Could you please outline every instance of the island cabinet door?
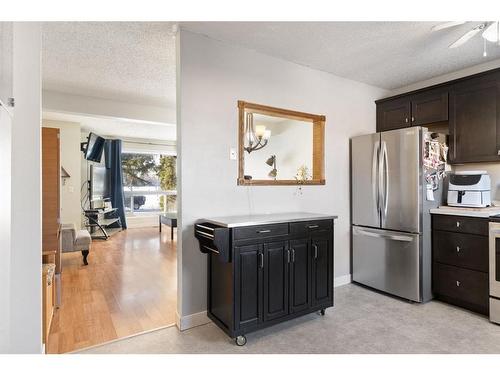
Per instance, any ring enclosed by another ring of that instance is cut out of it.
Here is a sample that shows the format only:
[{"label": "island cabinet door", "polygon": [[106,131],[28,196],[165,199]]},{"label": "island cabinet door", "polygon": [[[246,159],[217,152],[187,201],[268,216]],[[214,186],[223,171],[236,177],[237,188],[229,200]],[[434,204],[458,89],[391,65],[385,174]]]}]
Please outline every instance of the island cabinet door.
[{"label": "island cabinet door", "polygon": [[235,260],[235,315],[236,319],[235,324],[236,329],[244,329],[257,325],[263,321],[263,274],[264,260],[263,245],[257,244],[258,245],[236,246],[234,250]]},{"label": "island cabinet door", "polygon": [[288,274],[291,255],[286,241],[279,241],[281,242],[264,243],[264,320],[268,321],[288,315],[289,276]]},{"label": "island cabinet door", "polygon": [[311,279],[310,275],[311,267],[311,261],[309,241],[308,239],[290,240],[290,249],[291,255],[290,268],[290,294],[289,298],[290,302],[290,313],[293,313],[308,309],[310,305],[310,301],[311,289],[310,291]]},{"label": "island cabinet door", "polygon": [[319,306],[326,303],[331,303],[333,300],[333,246],[332,239],[327,235],[316,235],[311,240],[311,254],[312,270],[311,274],[312,286],[311,284],[312,296],[311,305],[312,307]]}]

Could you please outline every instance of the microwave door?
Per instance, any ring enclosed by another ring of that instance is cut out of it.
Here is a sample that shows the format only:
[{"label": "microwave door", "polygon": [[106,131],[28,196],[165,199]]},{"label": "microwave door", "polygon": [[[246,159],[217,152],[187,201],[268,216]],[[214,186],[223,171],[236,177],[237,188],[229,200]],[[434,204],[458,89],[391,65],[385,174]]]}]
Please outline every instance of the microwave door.
[{"label": "microwave door", "polygon": [[380,133],[369,134],[352,138],[351,143],[351,178],[352,200],[352,223],[357,225],[380,228],[380,208],[378,184],[379,166],[380,142]]}]

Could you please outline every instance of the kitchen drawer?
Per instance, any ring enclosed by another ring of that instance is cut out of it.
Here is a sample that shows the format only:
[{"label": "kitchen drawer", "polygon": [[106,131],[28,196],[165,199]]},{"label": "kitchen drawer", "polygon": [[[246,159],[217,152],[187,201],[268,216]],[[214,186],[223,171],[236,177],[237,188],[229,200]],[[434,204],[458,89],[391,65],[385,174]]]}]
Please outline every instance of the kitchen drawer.
[{"label": "kitchen drawer", "polygon": [[469,234],[457,233],[442,231],[433,231],[433,260],[442,263],[484,272],[488,272],[489,247],[488,238],[483,236]]},{"label": "kitchen drawer", "polygon": [[449,215],[434,214],[432,220],[433,225],[433,229],[446,231],[450,231],[460,233],[467,233],[488,236],[489,232],[489,222],[487,218],[478,218],[461,216]]},{"label": "kitchen drawer", "polygon": [[272,237],[282,235],[288,235],[289,231],[289,223],[281,223],[277,224],[260,225],[241,227],[237,227],[233,229],[233,239],[235,240],[256,239]]},{"label": "kitchen drawer", "polygon": [[333,227],[333,220],[317,220],[313,221],[296,222],[290,223],[290,233],[293,235],[306,235],[313,232],[324,230],[331,230]]},{"label": "kitchen drawer", "polygon": [[433,292],[439,296],[442,296],[445,301],[451,299],[452,303],[483,313],[487,313],[488,309],[489,296],[488,273],[481,272],[433,262]]}]

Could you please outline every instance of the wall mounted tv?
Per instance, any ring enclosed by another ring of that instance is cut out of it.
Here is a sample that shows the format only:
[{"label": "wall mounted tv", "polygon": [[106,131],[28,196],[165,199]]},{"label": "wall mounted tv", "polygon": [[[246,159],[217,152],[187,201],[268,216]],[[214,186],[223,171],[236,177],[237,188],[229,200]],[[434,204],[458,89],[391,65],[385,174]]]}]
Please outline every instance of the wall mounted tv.
[{"label": "wall mounted tv", "polygon": [[105,139],[101,137],[94,133],[89,133],[87,144],[85,150],[85,159],[90,161],[99,162],[101,161],[103,151],[105,142]]}]

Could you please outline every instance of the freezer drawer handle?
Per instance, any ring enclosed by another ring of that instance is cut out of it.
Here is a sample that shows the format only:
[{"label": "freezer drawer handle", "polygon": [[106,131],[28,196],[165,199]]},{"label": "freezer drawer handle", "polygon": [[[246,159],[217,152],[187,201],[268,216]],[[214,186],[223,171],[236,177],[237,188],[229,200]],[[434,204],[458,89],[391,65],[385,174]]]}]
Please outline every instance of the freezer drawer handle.
[{"label": "freezer drawer handle", "polygon": [[358,228],[355,229],[356,234],[364,235],[379,238],[386,238],[391,240],[407,242],[411,242],[413,241],[413,237],[409,236],[388,234],[378,233],[367,231],[362,230]]}]

